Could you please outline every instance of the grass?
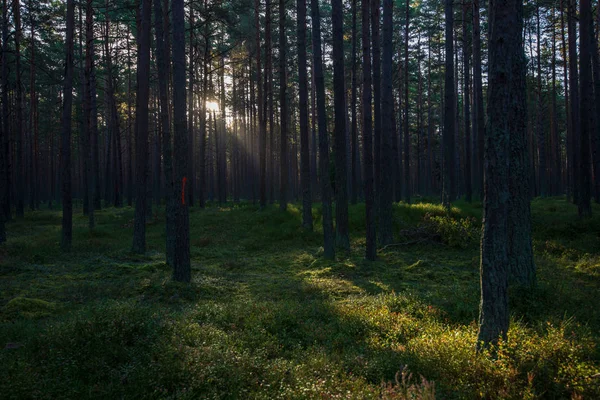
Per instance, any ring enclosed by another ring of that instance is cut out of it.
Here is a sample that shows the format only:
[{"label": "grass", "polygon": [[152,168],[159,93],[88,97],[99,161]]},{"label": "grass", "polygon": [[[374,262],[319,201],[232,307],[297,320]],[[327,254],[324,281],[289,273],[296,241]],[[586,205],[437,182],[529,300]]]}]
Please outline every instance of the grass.
[{"label": "grass", "polygon": [[[103,209],[97,216],[97,228],[90,233],[80,212],[75,216],[73,251],[67,255],[59,252],[60,212],[36,211],[8,225],[9,241],[0,247],[0,398],[226,398],[325,398],[415,398],[600,398],[600,280],[600,207],[595,207],[592,221],[578,221],[576,208],[559,198],[533,201],[534,242],[539,284],[532,292],[511,291],[512,327],[507,341],[500,344],[495,356],[475,353],[479,297],[478,242],[482,204],[456,203],[449,217],[437,203],[396,204],[394,222],[399,245],[380,251],[376,262],[364,262],[364,205],[350,206],[351,251],[330,262],[321,257],[320,209],[314,208],[315,233],[301,229],[299,208],[291,204],[285,213],[273,206],[261,212],[252,203],[192,210],[190,216],[193,283],[187,286],[171,282],[171,271],[164,261],[164,226],[162,213],[147,225],[148,253],[143,256],[130,254],[133,209]],[[413,241],[410,233],[424,231],[433,240]]]}]

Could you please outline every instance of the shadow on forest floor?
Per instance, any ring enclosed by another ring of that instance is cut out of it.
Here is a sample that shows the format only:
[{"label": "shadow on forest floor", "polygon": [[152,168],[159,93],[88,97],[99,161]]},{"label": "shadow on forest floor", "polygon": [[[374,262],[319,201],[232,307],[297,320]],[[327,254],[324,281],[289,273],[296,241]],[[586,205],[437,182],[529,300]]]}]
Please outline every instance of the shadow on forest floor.
[{"label": "shadow on forest floor", "polygon": [[[73,252],[64,256],[58,249],[60,213],[41,210],[8,225],[9,241],[0,250],[0,346],[0,392],[12,397],[68,398],[113,397],[244,398],[430,398],[433,391],[442,398],[499,398],[600,396],[600,382],[592,377],[600,371],[600,308],[597,300],[600,218],[578,222],[575,208],[559,198],[533,201],[534,243],[539,280],[536,291],[511,293],[512,324],[508,342],[502,344],[495,358],[474,352],[479,299],[478,239],[481,214],[479,207],[458,201],[449,217],[437,203],[396,204],[394,220],[398,245],[380,251],[376,262],[364,261],[364,205],[350,206],[351,251],[332,261],[321,258],[320,208],[314,207],[315,233],[302,230],[299,209],[292,204],[284,214],[274,206],[262,211],[250,204],[193,209],[190,215],[193,284],[181,285],[170,281],[170,269],[164,262],[164,227],[161,213],[148,224],[148,254],[139,257],[130,253],[133,209],[103,209],[97,216],[98,227],[89,233],[84,215],[75,217]],[[422,234],[424,229],[431,239],[411,245],[411,235]]]}]

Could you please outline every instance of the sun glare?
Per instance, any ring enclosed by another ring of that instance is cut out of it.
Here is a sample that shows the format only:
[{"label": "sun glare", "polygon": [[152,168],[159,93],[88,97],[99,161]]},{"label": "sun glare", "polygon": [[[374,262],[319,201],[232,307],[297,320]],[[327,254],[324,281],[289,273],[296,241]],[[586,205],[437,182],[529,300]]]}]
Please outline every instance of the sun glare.
[{"label": "sun glare", "polygon": [[206,103],[206,107],[209,112],[214,112],[219,111],[219,105],[217,102],[207,101]]}]

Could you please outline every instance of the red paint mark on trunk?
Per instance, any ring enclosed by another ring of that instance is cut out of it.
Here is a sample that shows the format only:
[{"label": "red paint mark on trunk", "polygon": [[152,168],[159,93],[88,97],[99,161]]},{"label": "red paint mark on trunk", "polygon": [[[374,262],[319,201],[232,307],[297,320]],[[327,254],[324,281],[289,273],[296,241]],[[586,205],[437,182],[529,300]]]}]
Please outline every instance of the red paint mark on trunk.
[{"label": "red paint mark on trunk", "polygon": [[181,197],[182,205],[185,205],[185,188],[187,180],[186,176],[185,178],[184,176],[182,180],[182,184]]}]

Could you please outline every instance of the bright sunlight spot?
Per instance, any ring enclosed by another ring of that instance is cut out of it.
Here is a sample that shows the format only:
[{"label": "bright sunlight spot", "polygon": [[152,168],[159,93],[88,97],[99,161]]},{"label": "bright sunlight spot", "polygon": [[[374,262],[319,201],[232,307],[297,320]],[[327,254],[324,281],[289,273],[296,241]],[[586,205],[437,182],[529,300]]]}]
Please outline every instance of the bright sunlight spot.
[{"label": "bright sunlight spot", "polygon": [[207,101],[206,103],[206,107],[209,112],[215,112],[219,111],[219,103],[211,101]]}]

